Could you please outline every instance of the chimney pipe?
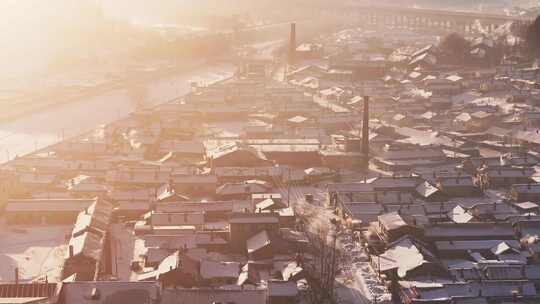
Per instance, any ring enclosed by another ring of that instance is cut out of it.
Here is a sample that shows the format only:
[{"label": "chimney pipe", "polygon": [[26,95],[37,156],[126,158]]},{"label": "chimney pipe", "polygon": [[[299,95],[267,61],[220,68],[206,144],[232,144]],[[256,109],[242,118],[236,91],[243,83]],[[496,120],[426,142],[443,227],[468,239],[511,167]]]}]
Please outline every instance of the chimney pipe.
[{"label": "chimney pipe", "polygon": [[19,283],[19,269],[17,266],[14,270],[15,276],[15,284],[18,285]]},{"label": "chimney pipe", "polygon": [[368,159],[369,153],[369,116],[370,118],[369,111],[369,96],[365,96],[364,99],[363,121],[362,134],[362,151],[364,159],[364,165],[366,169],[368,167],[369,157]]},{"label": "chimney pipe", "polygon": [[296,23],[291,23],[290,28],[290,35],[288,61],[289,65],[293,65],[295,62],[296,49],[297,45],[296,38]]},{"label": "chimney pipe", "polygon": [[74,250],[73,245],[69,245],[69,256],[71,259],[74,255]]}]

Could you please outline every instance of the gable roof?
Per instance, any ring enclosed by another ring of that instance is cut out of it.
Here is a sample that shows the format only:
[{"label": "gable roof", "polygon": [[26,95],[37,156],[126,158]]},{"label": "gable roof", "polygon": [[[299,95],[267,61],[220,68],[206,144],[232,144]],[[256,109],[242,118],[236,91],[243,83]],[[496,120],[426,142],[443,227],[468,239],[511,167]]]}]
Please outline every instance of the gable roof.
[{"label": "gable roof", "polygon": [[402,278],[406,276],[408,272],[426,263],[432,263],[436,261],[435,255],[429,251],[415,240],[407,236],[405,236],[389,245],[388,249],[380,256],[381,266],[381,271],[384,271],[397,268],[398,275]]},{"label": "gable roof", "polygon": [[268,160],[264,154],[260,151],[248,145],[244,145],[236,142],[228,144],[219,146],[212,150],[207,151],[207,157],[215,160],[226,156],[233,153],[239,152],[243,152],[248,153],[257,158],[261,160]]}]

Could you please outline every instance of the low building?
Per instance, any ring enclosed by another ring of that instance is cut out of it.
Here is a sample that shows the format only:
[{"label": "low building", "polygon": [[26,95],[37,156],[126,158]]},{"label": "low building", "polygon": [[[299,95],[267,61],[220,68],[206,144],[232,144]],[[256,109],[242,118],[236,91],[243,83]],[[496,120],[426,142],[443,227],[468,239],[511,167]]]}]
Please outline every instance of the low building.
[{"label": "low building", "polygon": [[352,222],[356,221],[359,225],[364,226],[368,226],[372,222],[376,222],[379,216],[385,212],[384,207],[380,204],[373,202],[342,202],[337,208],[343,218],[347,219],[351,219]]},{"label": "low building", "polygon": [[150,213],[148,221],[152,227],[167,226],[194,226],[196,230],[201,230],[205,222],[204,215],[203,213],[168,213],[156,212],[154,211]]},{"label": "low building", "polygon": [[79,213],[87,208],[91,205],[96,202],[96,199],[23,199],[19,200],[8,200],[5,210],[6,222],[13,225],[36,224],[74,224]]},{"label": "low building", "polygon": [[199,261],[192,258],[188,254],[183,254],[178,251],[168,256],[160,262],[156,270],[156,278],[162,285],[165,289],[170,286],[175,288],[179,286],[189,288],[195,286],[198,279],[200,265]]},{"label": "low building", "polygon": [[211,167],[263,167],[272,164],[262,152],[252,147],[238,143],[234,143],[217,147],[216,149],[207,151],[207,158]]},{"label": "low building", "polygon": [[97,200],[84,210],[79,213],[68,246],[68,251],[65,258],[63,272],[64,279],[73,275],[75,280],[80,281],[97,280],[99,273],[109,273],[112,267],[110,259],[106,258],[110,256],[108,248],[108,229],[112,219],[113,206],[109,203],[103,200]]},{"label": "low building", "polygon": [[206,174],[184,175],[177,174],[179,175],[172,175],[171,180],[173,187],[176,193],[191,194],[198,195],[203,194],[214,193],[218,182],[217,175]]},{"label": "low building", "polygon": [[388,277],[395,280],[397,279],[401,280],[417,276],[424,276],[428,275],[435,276],[445,276],[446,270],[436,256],[417,240],[408,236],[404,236],[389,244],[387,250],[382,254],[378,256],[372,256],[371,259],[373,266],[380,273],[387,274]]},{"label": "low building", "polygon": [[509,194],[509,198],[517,202],[525,202],[529,201],[534,202],[540,202],[540,184],[536,183],[529,183],[525,184],[515,184],[511,186]]},{"label": "low building", "polygon": [[204,284],[212,286],[219,286],[228,284],[232,284],[236,283],[236,282],[241,270],[241,265],[237,262],[219,262],[208,260],[203,260],[200,264],[200,277]]},{"label": "low building", "polygon": [[294,281],[287,281],[270,280],[268,283],[268,304],[292,304],[299,303],[300,292],[299,291],[297,285]]},{"label": "low building", "polygon": [[433,242],[437,241],[482,240],[511,240],[515,238],[514,231],[510,223],[490,223],[486,222],[482,223],[472,222],[466,223],[442,223],[432,224],[424,227],[424,236],[426,240]]},{"label": "low building", "polygon": [[470,258],[469,252],[478,252],[484,256],[488,256],[491,252],[492,254],[492,249],[498,246],[503,243],[512,248],[516,249],[520,249],[520,243],[516,240],[481,240],[459,241],[455,240],[453,241],[437,241],[434,245],[439,257],[449,259],[466,259]]},{"label": "low building", "polygon": [[265,230],[270,238],[279,235],[279,220],[278,215],[262,213],[257,214],[249,213],[234,213],[229,220],[230,230],[230,245],[232,251],[244,253],[246,250],[246,241],[255,235]]},{"label": "low building", "polygon": [[478,182],[485,187],[499,188],[504,187],[509,187],[515,184],[527,184],[533,182],[532,178],[535,173],[535,169],[528,167],[515,167],[497,166],[499,167],[490,166],[478,170],[477,181]]},{"label": "low building", "polygon": [[441,176],[437,177],[437,187],[441,190],[443,194],[449,197],[457,197],[478,196],[482,194],[481,189],[475,184],[472,176],[466,175],[460,175],[456,176]]},{"label": "low building", "polygon": [[413,226],[408,224],[398,212],[391,212],[378,216],[377,229],[378,234],[385,242],[389,243],[407,235],[414,236],[420,236],[422,231]]},{"label": "low building", "polygon": [[262,193],[266,193],[271,189],[271,185],[267,182],[258,180],[247,180],[247,181],[235,183],[226,183],[220,186],[215,190],[216,196],[222,199],[248,199],[253,194]]}]

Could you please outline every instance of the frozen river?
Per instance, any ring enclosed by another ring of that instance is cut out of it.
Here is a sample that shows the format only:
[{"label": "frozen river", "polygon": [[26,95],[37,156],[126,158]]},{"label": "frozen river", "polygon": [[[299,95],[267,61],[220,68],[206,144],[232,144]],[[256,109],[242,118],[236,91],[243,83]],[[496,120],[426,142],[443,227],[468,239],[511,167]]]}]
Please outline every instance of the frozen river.
[{"label": "frozen river", "polygon": [[[104,92],[98,95],[55,107],[0,124],[0,162],[4,162],[9,159],[13,159],[17,155],[23,155],[58,142],[64,137],[71,137],[126,116],[135,110],[136,104],[130,96],[128,87]],[[233,75],[235,68],[232,64],[219,63],[203,65],[164,79],[157,80],[148,85],[146,105],[149,106],[167,102],[188,93],[190,89],[190,82],[194,81],[208,84],[229,77]]]}]

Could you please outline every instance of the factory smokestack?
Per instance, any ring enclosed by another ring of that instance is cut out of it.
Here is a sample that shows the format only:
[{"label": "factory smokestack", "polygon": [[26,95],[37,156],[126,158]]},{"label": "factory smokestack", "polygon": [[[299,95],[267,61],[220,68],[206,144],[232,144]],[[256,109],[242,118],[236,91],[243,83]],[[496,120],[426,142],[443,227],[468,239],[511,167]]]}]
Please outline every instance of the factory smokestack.
[{"label": "factory smokestack", "polygon": [[369,101],[369,96],[365,96],[364,99],[363,119],[362,134],[362,151],[364,159],[364,164],[366,168],[368,167],[369,155]]},{"label": "factory smokestack", "polygon": [[289,48],[288,61],[289,65],[293,65],[295,61],[296,49],[297,45],[296,36],[296,23],[291,23],[290,28],[290,35]]}]

